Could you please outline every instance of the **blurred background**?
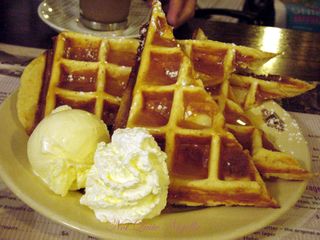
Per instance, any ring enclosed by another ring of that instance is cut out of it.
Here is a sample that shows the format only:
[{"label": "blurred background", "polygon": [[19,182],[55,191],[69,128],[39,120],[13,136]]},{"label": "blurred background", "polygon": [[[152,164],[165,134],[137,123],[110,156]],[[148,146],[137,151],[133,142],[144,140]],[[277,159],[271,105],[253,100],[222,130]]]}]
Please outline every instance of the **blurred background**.
[{"label": "blurred background", "polygon": [[216,21],[235,22],[241,22],[258,25],[272,26],[305,31],[320,32],[320,0],[208,0],[198,0],[198,8],[196,12],[196,17],[199,18],[206,17]]}]

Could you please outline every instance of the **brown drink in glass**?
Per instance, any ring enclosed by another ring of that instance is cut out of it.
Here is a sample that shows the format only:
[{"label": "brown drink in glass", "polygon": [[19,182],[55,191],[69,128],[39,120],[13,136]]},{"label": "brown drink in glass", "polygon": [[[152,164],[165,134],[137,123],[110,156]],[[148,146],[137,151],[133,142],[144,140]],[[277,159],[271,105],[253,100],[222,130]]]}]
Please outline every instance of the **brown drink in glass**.
[{"label": "brown drink in glass", "polygon": [[79,0],[80,14],[80,20],[83,25],[94,30],[107,31],[121,30],[127,27],[127,19],[129,12],[131,0]]}]

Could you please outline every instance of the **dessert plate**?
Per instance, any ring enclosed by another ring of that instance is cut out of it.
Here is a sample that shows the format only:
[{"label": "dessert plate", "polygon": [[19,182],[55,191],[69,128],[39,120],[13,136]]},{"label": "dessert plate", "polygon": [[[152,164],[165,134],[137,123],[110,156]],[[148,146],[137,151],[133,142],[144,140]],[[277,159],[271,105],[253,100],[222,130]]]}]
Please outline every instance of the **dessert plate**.
[{"label": "dessert plate", "polygon": [[59,32],[64,31],[71,31],[99,36],[102,37],[111,37],[115,38],[117,37],[134,38],[139,36],[139,30],[142,25],[147,22],[149,18],[150,10],[145,2],[141,0],[132,0],[130,11],[128,18],[128,26],[125,30],[111,31],[95,31],[88,28],[83,25],[79,20],[79,0],[70,0],[66,1],[62,0],[45,0],[39,5],[38,10],[38,14],[42,21],[48,25],[52,28]]},{"label": "dessert plate", "polygon": [[[0,129],[0,176],[9,188],[22,200],[31,207],[46,217],[71,228],[96,237],[112,239],[143,239],[147,238],[160,239],[168,238],[173,239],[232,239],[246,235],[258,230],[268,225],[278,218],[291,208],[304,192],[307,181],[278,181],[266,182],[271,194],[281,205],[280,209],[244,207],[216,207],[206,208],[168,207],[161,215],[150,220],[145,220],[141,224],[119,225],[118,226],[99,222],[95,217],[93,212],[85,206],[79,204],[79,200],[81,196],[81,192],[71,192],[65,197],[58,196],[51,192],[32,171],[27,158],[26,148],[28,137],[18,120],[16,110],[17,93],[13,93],[3,104],[0,108],[0,116],[1,120]],[[250,112],[256,118],[256,124],[260,125],[272,138],[277,139],[277,145],[282,146],[283,151],[289,151],[302,162],[305,167],[310,170],[311,161],[307,144],[295,120],[277,104],[271,101],[264,104]],[[261,111],[271,111],[282,120],[285,128],[280,134],[274,126],[265,124]]]}]

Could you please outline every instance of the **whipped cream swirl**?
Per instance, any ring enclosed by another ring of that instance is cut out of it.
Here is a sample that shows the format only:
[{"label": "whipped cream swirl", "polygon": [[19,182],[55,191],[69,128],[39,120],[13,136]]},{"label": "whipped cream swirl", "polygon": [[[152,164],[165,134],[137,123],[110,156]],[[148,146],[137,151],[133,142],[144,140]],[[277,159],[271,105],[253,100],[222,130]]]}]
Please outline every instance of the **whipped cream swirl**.
[{"label": "whipped cream swirl", "polygon": [[131,223],[139,223],[145,218],[151,218],[158,215],[166,205],[169,180],[166,162],[166,153],[162,152],[152,136],[144,128],[133,128],[131,129],[119,129],[113,134],[111,143],[106,145],[104,142],[98,144],[94,159],[95,162],[88,174],[87,178],[85,194],[81,199],[80,203],[88,206],[95,211],[95,215],[100,221],[104,222],[108,221],[114,224]]}]

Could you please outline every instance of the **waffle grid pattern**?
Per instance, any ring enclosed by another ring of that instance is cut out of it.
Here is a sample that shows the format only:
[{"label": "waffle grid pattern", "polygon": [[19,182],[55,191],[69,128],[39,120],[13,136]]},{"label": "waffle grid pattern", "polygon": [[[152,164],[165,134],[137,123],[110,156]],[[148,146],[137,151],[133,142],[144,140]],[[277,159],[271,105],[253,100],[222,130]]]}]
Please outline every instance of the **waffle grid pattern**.
[{"label": "waffle grid pattern", "polygon": [[260,75],[249,73],[239,73],[237,74],[231,74],[229,81],[235,94],[239,96],[238,101],[243,107],[246,110],[258,105],[267,100],[274,99],[278,99],[292,97],[299,95],[309,90],[313,89],[315,85],[296,79],[290,77],[286,77],[275,75]]},{"label": "waffle grid pattern", "polygon": [[121,101],[121,97],[127,83],[135,57],[138,44],[136,40],[120,39],[105,39],[73,33],[62,33],[57,38],[55,42],[54,55],[51,78],[46,101],[45,115],[49,114],[55,107],[66,104],[74,108],[81,108],[93,113],[103,120],[108,126],[112,125]]},{"label": "waffle grid pattern", "polygon": [[202,80],[207,90],[215,95],[220,95],[221,84],[226,81],[230,81],[230,86],[233,90],[233,94],[237,96],[237,100],[233,99],[242,106],[245,110],[258,105],[264,101],[272,99],[277,99],[296,96],[315,87],[314,84],[307,83],[298,79],[283,76],[268,74],[256,74],[252,72],[258,72],[258,68],[271,59],[279,54],[265,52],[257,49],[214,41],[201,39],[205,38],[203,35],[199,36],[200,40],[184,40],[180,42],[184,51],[191,60],[196,73],[196,77]]},{"label": "waffle grid pattern", "polygon": [[[298,161],[288,154],[279,151],[268,139],[265,133],[255,127],[245,113],[245,109],[249,109],[268,99],[274,99],[293,96],[311,89],[313,85],[294,78],[272,75],[260,75],[249,73],[247,69],[255,69],[277,54],[268,53],[255,49],[212,41],[187,40],[183,42],[183,49],[191,60],[199,78],[203,81],[207,91],[211,94],[212,98],[217,101],[226,121],[226,127],[236,138],[243,148],[248,150],[253,158],[255,165],[263,176],[267,178],[272,177],[279,177],[284,179],[297,180],[306,179],[310,177],[310,173],[301,167]],[[195,35],[195,38],[206,39],[204,32]],[[211,75],[209,71],[213,71]]]},{"label": "waffle grid pattern", "polygon": [[269,141],[268,137],[263,131],[256,128],[249,118],[246,115],[244,110],[240,105],[229,98],[231,89],[229,81],[223,83],[224,87],[221,88],[220,97],[225,99],[224,104],[220,104],[220,107],[224,114],[226,122],[226,128],[233,134],[244,149],[248,150],[254,161],[254,163],[261,175],[267,178],[272,177],[278,177],[291,180],[302,180],[310,177],[310,173],[301,167],[299,163],[294,157],[289,154],[281,152]]},{"label": "waffle grid pattern", "polygon": [[[242,151],[242,148],[231,133],[226,132],[223,128],[224,124],[224,118],[217,104],[205,90],[201,81],[194,80],[192,66],[189,58],[185,55],[168,30],[169,26],[165,22],[161,8],[156,6],[153,13],[144,45],[137,81],[133,93],[133,100],[128,121],[127,127],[146,127],[168,154],[167,162],[170,174],[169,202],[177,204],[198,205],[235,205],[276,206],[275,202],[269,196],[263,182],[255,168],[248,153]],[[161,66],[153,66],[158,60],[151,58],[170,59]]]}]

